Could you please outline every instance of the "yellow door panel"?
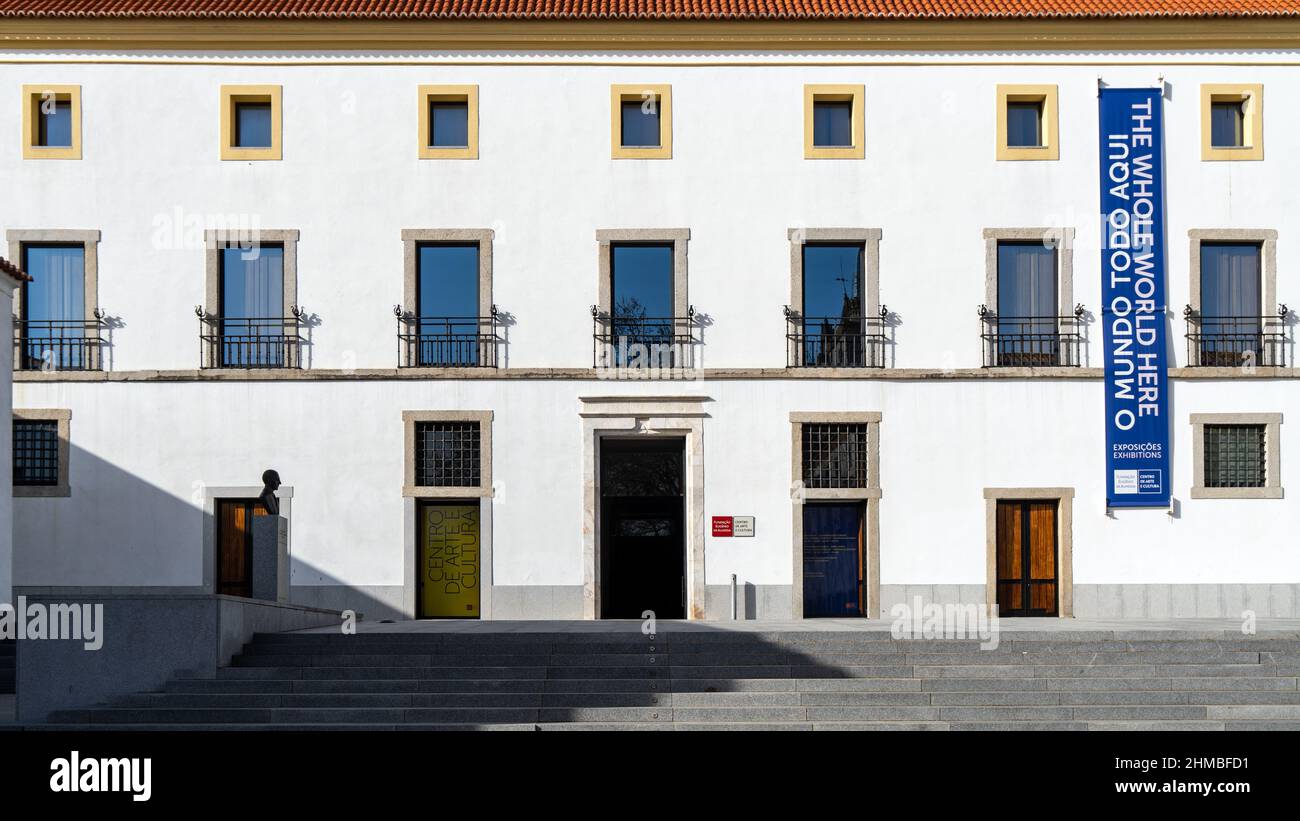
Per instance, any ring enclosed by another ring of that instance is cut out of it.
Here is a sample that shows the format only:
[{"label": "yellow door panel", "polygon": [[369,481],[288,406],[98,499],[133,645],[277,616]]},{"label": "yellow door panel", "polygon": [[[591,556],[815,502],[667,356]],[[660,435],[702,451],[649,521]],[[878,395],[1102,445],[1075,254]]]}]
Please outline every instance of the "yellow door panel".
[{"label": "yellow door panel", "polygon": [[420,524],[421,546],[419,570],[420,578],[420,616],[427,618],[450,617],[479,618],[480,596],[480,513],[477,504],[430,504],[422,507]]}]

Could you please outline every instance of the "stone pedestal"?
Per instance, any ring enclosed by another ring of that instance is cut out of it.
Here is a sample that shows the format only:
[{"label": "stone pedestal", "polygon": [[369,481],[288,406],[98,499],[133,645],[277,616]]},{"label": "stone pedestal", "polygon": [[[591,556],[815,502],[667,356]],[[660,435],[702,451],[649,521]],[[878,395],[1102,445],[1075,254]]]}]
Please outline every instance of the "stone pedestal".
[{"label": "stone pedestal", "polygon": [[260,600],[287,603],[289,598],[288,537],[288,522],[283,516],[255,516],[252,520],[252,573],[251,598]]}]

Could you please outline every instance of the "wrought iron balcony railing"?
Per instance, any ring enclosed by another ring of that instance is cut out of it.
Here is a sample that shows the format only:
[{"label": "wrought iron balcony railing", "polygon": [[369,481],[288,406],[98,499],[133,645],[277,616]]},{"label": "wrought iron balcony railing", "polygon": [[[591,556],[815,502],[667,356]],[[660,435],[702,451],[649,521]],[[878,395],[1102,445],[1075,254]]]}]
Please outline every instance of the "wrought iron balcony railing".
[{"label": "wrought iron balcony railing", "polygon": [[591,310],[593,321],[593,368],[646,369],[686,369],[696,367],[698,347],[701,343],[695,309],[691,305],[686,316],[670,317],[649,317],[634,315],[611,315],[592,305]]},{"label": "wrought iron balcony railing", "polygon": [[393,306],[398,325],[399,367],[407,368],[420,367],[498,367],[498,351],[503,342],[498,333],[499,319],[497,307],[492,305],[490,317],[419,317],[402,310],[401,306]]},{"label": "wrought iron balcony railing", "polygon": [[1071,316],[1032,316],[1024,317],[1000,316],[982,304],[978,309],[982,331],[984,367],[1080,367],[1084,341],[1081,333],[1085,308],[1078,304]]},{"label": "wrought iron balcony railing", "polygon": [[106,344],[103,336],[106,325],[103,311],[96,311],[93,320],[14,320],[15,369],[29,371],[97,371],[103,369],[103,348]]},{"label": "wrought iron balcony railing", "polygon": [[247,368],[254,369],[301,368],[302,333],[305,311],[299,306],[292,306],[290,317],[225,317],[209,314],[199,305],[195,310],[199,318],[202,355],[201,368]]},{"label": "wrought iron balcony railing", "polygon": [[1286,324],[1289,308],[1285,305],[1279,306],[1277,316],[1203,316],[1189,305],[1184,310],[1188,348],[1187,367],[1199,367],[1286,366]]},{"label": "wrought iron balcony railing", "polygon": [[886,322],[889,315],[887,307],[882,306],[878,317],[838,316],[816,317],[805,316],[785,305],[784,312],[787,324],[787,367],[885,368]]}]

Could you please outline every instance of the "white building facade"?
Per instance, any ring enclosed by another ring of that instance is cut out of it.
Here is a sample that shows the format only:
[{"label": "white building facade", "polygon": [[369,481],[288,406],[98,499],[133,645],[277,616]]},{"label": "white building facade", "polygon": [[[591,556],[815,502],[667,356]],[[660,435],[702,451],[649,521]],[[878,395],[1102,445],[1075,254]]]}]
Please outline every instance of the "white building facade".
[{"label": "white building facade", "polygon": [[[999,603],[1005,615],[1121,617],[1299,616],[1300,442],[1284,421],[1300,417],[1294,345],[1300,156],[1291,145],[1300,97],[1300,27],[1283,18],[1136,21],[1120,35],[1115,20],[757,22],[608,23],[285,21],[114,21],[4,17],[1,165],[13,196],[0,201],[7,256],[35,279],[16,301],[14,415],[44,432],[14,476],[12,577],[15,590],[249,593],[244,542],[265,468],[279,471],[293,601],[388,618],[463,616],[496,619],[662,617],[729,619],[734,595],[740,619],[884,614],[902,601]],[[1113,510],[1106,500],[1098,86],[1162,88],[1171,505]],[[653,368],[617,342],[667,344]]]}]

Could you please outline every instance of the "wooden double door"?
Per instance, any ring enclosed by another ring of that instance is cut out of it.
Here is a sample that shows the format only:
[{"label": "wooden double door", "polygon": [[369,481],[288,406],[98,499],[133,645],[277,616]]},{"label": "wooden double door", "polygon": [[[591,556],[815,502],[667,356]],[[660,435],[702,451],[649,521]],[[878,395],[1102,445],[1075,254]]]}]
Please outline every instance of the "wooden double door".
[{"label": "wooden double door", "polygon": [[997,504],[996,523],[997,602],[1001,616],[1040,616],[1049,617],[1058,615],[1059,585],[1058,556],[1058,502],[1054,500],[999,500]]}]

